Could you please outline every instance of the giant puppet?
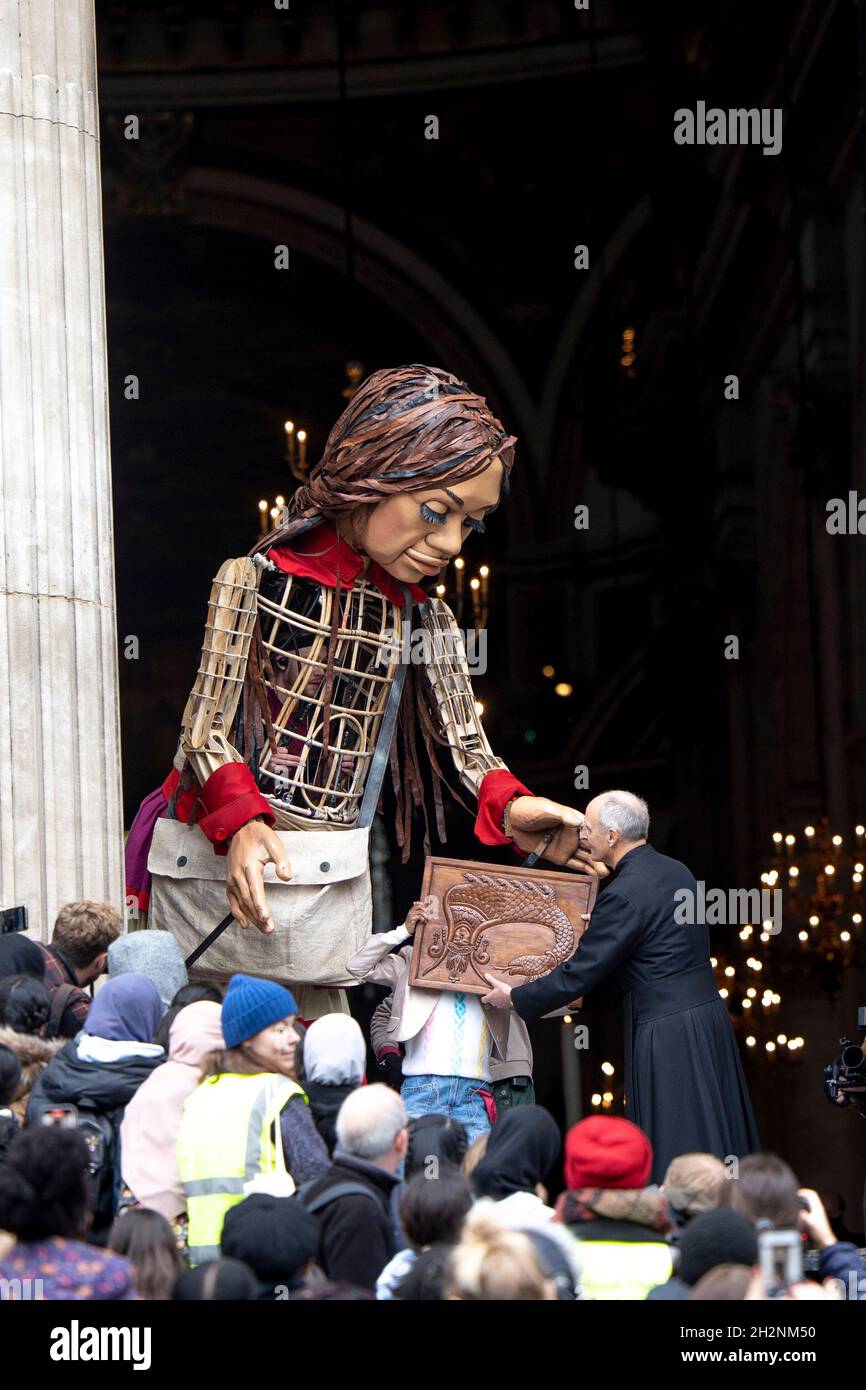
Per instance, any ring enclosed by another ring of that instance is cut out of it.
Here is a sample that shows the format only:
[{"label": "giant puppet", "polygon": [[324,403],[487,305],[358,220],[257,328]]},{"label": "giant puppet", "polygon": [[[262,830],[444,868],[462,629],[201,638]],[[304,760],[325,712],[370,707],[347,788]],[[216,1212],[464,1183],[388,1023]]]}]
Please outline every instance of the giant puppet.
[{"label": "giant puppet", "polygon": [[[238,926],[228,929],[201,959],[202,972],[219,978],[240,969],[289,983],[307,1017],[341,1006],[335,991],[352,981],[345,967],[372,931],[368,839],[386,769],[391,772],[397,799],[397,840],[408,857],[413,808],[424,809],[426,849],[430,834],[418,756],[429,760],[438,831],[443,839],[440,751],[448,751],[463,787],[477,800],[476,834],[481,842],[534,850],[545,831],[554,832],[544,857],[583,870],[588,857],[578,847],[580,812],[531,793],[492,752],[477,713],[462,642],[449,606],[426,590],[507,493],[515,443],[479,396],[447,371],[414,364],[375,372],[360,386],[332,430],[319,464],[289,502],[287,517],[245,557],[226,561],[213,584],[199,670],[185,710],[174,768],[161,790],[144,801],[127,840],[128,891],[149,894],[148,925],[172,930],[186,955],[198,945],[230,907]],[[406,641],[410,627],[422,626],[428,641]]]}]

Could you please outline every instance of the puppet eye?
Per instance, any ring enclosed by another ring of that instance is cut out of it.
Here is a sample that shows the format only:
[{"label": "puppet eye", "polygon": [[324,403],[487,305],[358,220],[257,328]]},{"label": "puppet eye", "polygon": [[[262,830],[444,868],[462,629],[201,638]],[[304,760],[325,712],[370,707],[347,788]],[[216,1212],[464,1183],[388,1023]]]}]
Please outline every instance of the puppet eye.
[{"label": "puppet eye", "polygon": [[423,519],[429,523],[436,525],[443,525],[448,514],[437,512],[432,509],[426,504],[421,504],[420,510]]},{"label": "puppet eye", "polygon": [[486,532],[486,528],[481,520],[469,517],[464,518],[464,524],[471,529],[477,534],[483,534]]}]

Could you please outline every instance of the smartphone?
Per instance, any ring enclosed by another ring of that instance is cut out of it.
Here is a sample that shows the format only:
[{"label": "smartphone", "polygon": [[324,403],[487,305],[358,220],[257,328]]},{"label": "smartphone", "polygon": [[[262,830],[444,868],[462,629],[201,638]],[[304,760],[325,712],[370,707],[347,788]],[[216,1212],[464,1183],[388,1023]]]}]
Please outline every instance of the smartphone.
[{"label": "smartphone", "polygon": [[43,1110],[40,1114],[39,1121],[41,1125],[72,1129],[76,1128],[78,1117],[78,1111],[76,1106],[71,1104],[58,1104]]},{"label": "smartphone", "polygon": [[26,932],[28,927],[27,907],[19,906],[0,911],[0,935],[8,934],[14,932]]},{"label": "smartphone", "polygon": [[760,1268],[767,1293],[770,1297],[776,1296],[794,1284],[801,1282],[803,1278],[802,1239],[799,1232],[795,1230],[769,1231],[759,1232],[758,1243]]}]

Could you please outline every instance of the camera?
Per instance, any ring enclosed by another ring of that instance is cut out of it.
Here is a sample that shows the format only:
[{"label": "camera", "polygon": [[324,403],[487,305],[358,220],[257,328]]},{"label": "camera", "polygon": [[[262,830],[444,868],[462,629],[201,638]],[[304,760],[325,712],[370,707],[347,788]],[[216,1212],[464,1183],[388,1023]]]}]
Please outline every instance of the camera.
[{"label": "camera", "polygon": [[[863,1043],[858,1043],[844,1037],[839,1040],[842,1051],[824,1070],[824,1090],[827,1098],[833,1105],[846,1106],[856,1101],[860,1109],[860,1115],[866,1118],[866,1054]],[[858,1011],[858,1029],[866,1034],[866,1008],[861,1007]]]}]

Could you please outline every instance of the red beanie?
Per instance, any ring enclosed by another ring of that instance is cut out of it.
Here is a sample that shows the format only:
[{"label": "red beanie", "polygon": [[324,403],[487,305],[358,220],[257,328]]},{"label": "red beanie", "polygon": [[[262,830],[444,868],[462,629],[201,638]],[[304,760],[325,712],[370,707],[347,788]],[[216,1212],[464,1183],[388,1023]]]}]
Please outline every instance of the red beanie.
[{"label": "red beanie", "polygon": [[652,1146],[643,1131],[629,1121],[620,1117],[595,1115],[581,1121],[569,1130],[565,1139],[564,1175],[567,1187],[572,1191],[583,1188],[638,1189],[647,1185],[652,1166]]}]

